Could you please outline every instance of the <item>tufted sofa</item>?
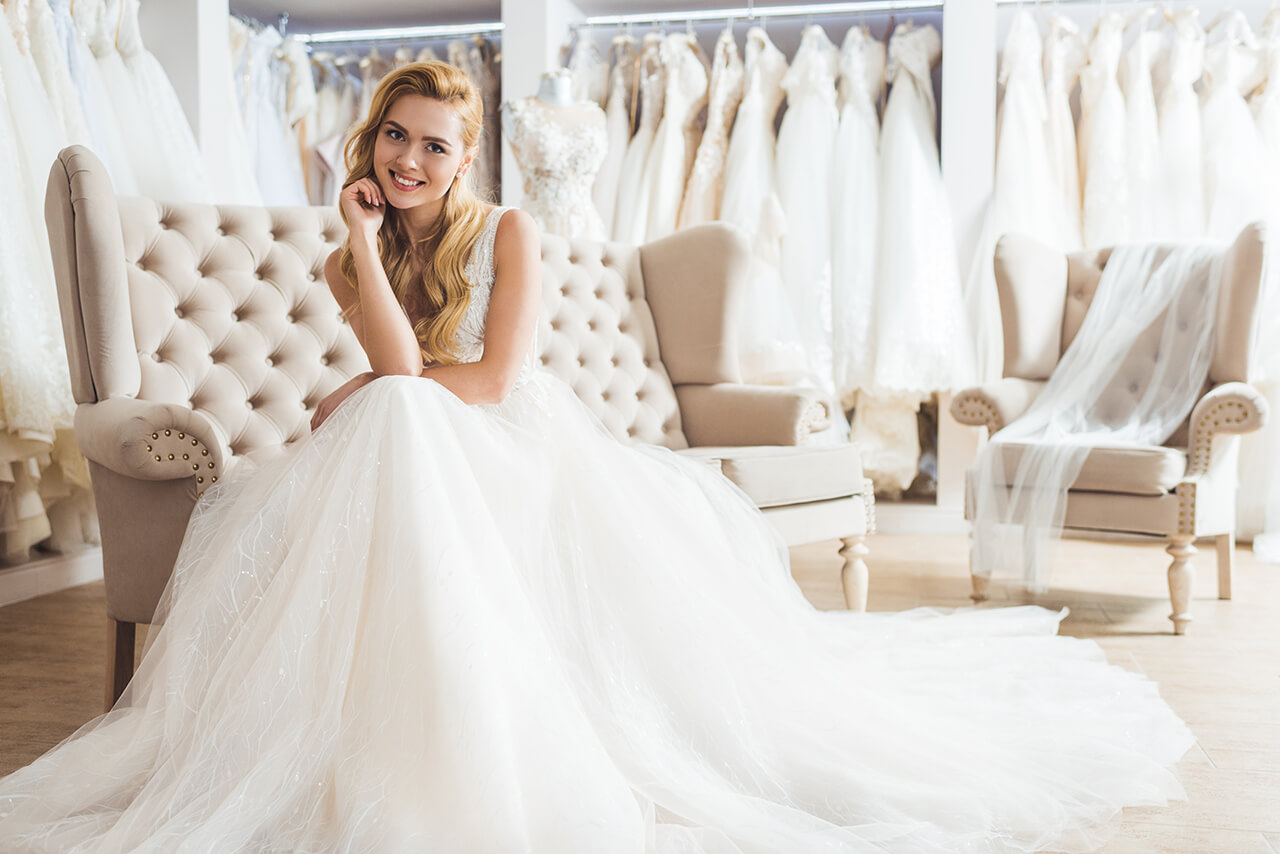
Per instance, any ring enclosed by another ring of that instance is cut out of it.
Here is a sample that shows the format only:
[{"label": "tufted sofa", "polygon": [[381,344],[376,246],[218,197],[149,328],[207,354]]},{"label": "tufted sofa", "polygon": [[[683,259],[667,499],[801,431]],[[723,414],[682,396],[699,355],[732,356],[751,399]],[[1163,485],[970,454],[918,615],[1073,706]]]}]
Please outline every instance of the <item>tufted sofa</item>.
[{"label": "tufted sofa", "polygon": [[[323,280],[324,260],[346,234],[335,208],[220,207],[116,197],[102,164],[85,148],[74,146],[61,152],[51,171],[45,204],[77,409],[75,434],[89,465],[100,517],[109,632],[106,703],[112,705],[132,674],[136,624],[149,622],[174,564],[191,510],[203,490],[246,459],[265,459],[307,435],[314,406],[345,380],[370,366]],[[853,446],[802,447],[810,432],[827,425],[826,403],[812,390],[742,385],[728,319],[733,317],[748,253],[740,238],[723,226],[703,226],[642,247],[543,238],[544,303],[538,336],[540,364],[566,380],[620,441],[657,443],[716,467],[749,494],[790,545],[840,538],[845,599],[850,608],[865,608],[867,578],[865,537],[872,520],[872,494]]]},{"label": "tufted sofa", "polygon": [[[1261,225],[1250,225],[1232,243],[1220,287],[1214,346],[1207,387],[1188,419],[1163,446],[1094,447],[1068,494],[1064,527],[1077,529],[1152,534],[1167,538],[1172,562],[1167,573],[1175,634],[1183,634],[1188,623],[1196,538],[1216,537],[1219,599],[1231,598],[1239,435],[1260,429],[1267,414],[1264,397],[1248,383],[1251,339],[1262,273],[1264,237]],[[994,265],[1002,315],[1005,353],[1003,379],[955,395],[950,411],[957,420],[995,433],[1027,411],[1081,326],[1111,252],[1110,248],[1065,254],[1020,235],[1005,235],[996,246]],[[1006,445],[1005,469],[1011,476],[1017,469],[1018,444]],[[988,578],[972,575],[974,601],[986,599]],[[972,518],[974,489],[970,478],[965,516]],[[1159,341],[1148,335],[1139,344],[1158,348]],[[1108,405],[1123,408],[1127,402],[1119,398]]]}]

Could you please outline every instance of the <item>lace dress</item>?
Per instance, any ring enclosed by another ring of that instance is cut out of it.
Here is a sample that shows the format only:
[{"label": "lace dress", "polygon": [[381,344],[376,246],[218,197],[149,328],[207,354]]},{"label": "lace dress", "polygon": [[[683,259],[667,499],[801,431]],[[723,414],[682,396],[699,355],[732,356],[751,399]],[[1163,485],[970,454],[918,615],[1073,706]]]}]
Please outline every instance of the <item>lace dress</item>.
[{"label": "lace dress", "polygon": [[92,145],[82,105],[69,69],[69,58],[63,48],[52,8],[46,0],[12,0],[4,7],[14,34],[25,34],[29,43],[25,46],[30,52],[38,69],[47,96],[62,133],[62,139],[68,144]]},{"label": "lace dress", "polygon": [[575,101],[589,100],[604,108],[609,86],[609,66],[595,42],[589,35],[579,37],[575,42],[568,64],[572,82],[572,96]]},{"label": "lace dress", "polygon": [[1154,7],[1148,7],[1132,19],[1131,27],[1140,29],[1125,52],[1119,78],[1125,95],[1127,157],[1130,201],[1129,239],[1134,242],[1150,242],[1169,239],[1163,228],[1163,195],[1161,181],[1161,149],[1157,108],[1153,91],[1152,66],[1164,48],[1164,33],[1145,28],[1146,22],[1158,12]]},{"label": "lace dress", "polygon": [[684,192],[678,219],[679,228],[683,228],[718,219],[722,195],[730,129],[743,94],[744,82],[744,67],[731,29],[725,29],[718,38],[713,53],[708,100],[706,125],[693,162]]},{"label": "lace dress", "polygon": [[625,34],[614,37],[611,49],[613,59],[606,110],[606,153],[593,187],[593,199],[606,236],[614,234],[614,223],[623,158],[631,137],[632,123],[632,106],[631,89],[637,69],[637,55],[634,38]]},{"label": "lace dress", "polygon": [[847,31],[840,50],[840,115],[833,162],[833,178],[832,309],[834,381],[843,409],[854,408],[856,391],[872,384],[874,353],[873,327],[876,268],[879,239],[879,145],[880,125],[877,104],[884,83],[885,47],[867,28],[854,26]]},{"label": "lace dress", "polygon": [[694,148],[689,145],[690,129],[707,101],[708,74],[704,59],[694,37],[681,33],[668,36],[662,44],[661,53],[666,85],[662,118],[655,132],[653,145],[646,159],[636,213],[645,212],[644,241],[651,241],[666,236],[675,230],[689,165]]},{"label": "lace dress", "polygon": [[644,185],[645,164],[654,141],[655,134],[662,117],[665,86],[665,72],[661,58],[662,37],[656,33],[647,33],[644,38],[639,60],[637,89],[640,102],[639,125],[629,142],[621,165],[613,227],[613,237],[615,241],[637,245],[644,242],[647,219],[647,207],[642,207],[648,194]]},{"label": "lace dress", "polygon": [[[530,359],[501,404],[467,405],[430,378],[383,376],[352,393],[320,427],[260,466],[243,461],[197,501],[137,673],[115,709],[0,784],[0,844],[8,854],[38,851],[221,851],[682,852],[1034,851],[1084,847],[1122,806],[1160,802],[1182,791],[1168,768],[1194,741],[1144,676],[1111,665],[1093,642],[1055,636],[1060,615],[1037,608],[867,614],[814,611],[788,574],[785,545],[748,498],[708,465],[655,446],[620,443],[564,383]],[[472,293],[458,341],[468,362],[481,353],[499,210],[491,215],[470,262]]]},{"label": "lace dress", "polygon": [[483,131],[477,156],[468,177],[482,199],[496,199],[501,193],[501,141],[500,132],[501,84],[496,51],[492,43],[476,35],[469,41],[455,41],[448,44],[448,54],[450,63],[462,68],[480,92],[484,109]]},{"label": "lace dress", "polygon": [[1069,251],[1081,248],[1081,200],[1076,129],[1070,102],[1070,94],[1076,85],[1084,58],[1084,48],[1077,25],[1067,17],[1055,15],[1050,18],[1044,46],[1044,70],[1047,118],[1046,130],[1049,159],[1061,200],[1063,233],[1053,244]]},{"label": "lace dress", "polygon": [[1169,76],[1159,104],[1159,123],[1161,178],[1161,233],[1164,240],[1187,242],[1200,239],[1205,230],[1204,168],[1202,150],[1202,128],[1199,95],[1194,87],[1203,74],[1205,54],[1205,34],[1198,20],[1199,10],[1192,6],[1170,12],[1174,33],[1169,64]]},{"label": "lace dress", "polygon": [[546,104],[534,96],[509,103],[504,117],[506,136],[524,177],[524,207],[544,232],[563,236],[605,240],[605,234],[591,197],[593,180],[605,155],[606,139],[604,112],[592,101],[562,107]]},{"label": "lace dress", "polygon": [[1078,137],[1080,177],[1082,188],[1082,216],[1083,244],[1087,247],[1101,247],[1127,242],[1130,232],[1130,204],[1125,102],[1117,77],[1122,48],[1124,20],[1118,13],[1108,12],[1099,17],[1088,50],[1089,63],[1080,73],[1081,95],[1081,115]]}]

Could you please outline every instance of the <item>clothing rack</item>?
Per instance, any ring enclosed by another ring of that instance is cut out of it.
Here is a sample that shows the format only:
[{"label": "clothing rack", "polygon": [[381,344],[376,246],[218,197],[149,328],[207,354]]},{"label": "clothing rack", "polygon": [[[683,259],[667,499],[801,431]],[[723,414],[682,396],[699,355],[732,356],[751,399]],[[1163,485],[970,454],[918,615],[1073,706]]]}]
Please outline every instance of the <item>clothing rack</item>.
[{"label": "clothing rack", "polygon": [[759,20],[772,18],[859,14],[910,11],[942,10],[943,0],[862,0],[858,2],[828,2],[781,6],[755,6],[753,0],[748,0],[748,5],[743,7],[618,15],[592,16],[571,25],[570,30],[636,24],[691,23],[695,21],[715,21],[728,19]]},{"label": "clothing rack", "polygon": [[294,37],[308,45],[318,44],[405,41],[501,33],[505,26],[500,22],[480,22],[460,25],[434,25],[378,28],[305,33],[297,33]]}]

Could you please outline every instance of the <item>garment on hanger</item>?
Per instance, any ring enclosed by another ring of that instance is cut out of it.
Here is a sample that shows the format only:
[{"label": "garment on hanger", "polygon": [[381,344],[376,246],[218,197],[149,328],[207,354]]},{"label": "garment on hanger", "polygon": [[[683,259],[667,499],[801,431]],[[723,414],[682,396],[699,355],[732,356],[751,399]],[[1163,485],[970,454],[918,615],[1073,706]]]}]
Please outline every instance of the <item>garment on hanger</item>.
[{"label": "garment on hanger", "polygon": [[1063,233],[1052,244],[1069,252],[1082,246],[1081,221],[1081,200],[1076,129],[1070,102],[1070,94],[1075,87],[1085,58],[1084,46],[1076,24],[1065,16],[1055,15],[1050,18],[1044,46],[1044,67],[1047,117],[1046,132],[1049,149],[1049,160],[1061,201]]},{"label": "garment on hanger", "polygon": [[607,143],[605,114],[594,101],[584,101],[564,106],[548,104],[534,96],[506,103],[503,129],[523,175],[524,197],[522,208],[530,214],[543,232],[571,238],[605,239],[603,228],[591,198],[592,183],[603,159]]},{"label": "garment on hanger", "polygon": [[643,244],[648,221],[648,191],[644,184],[646,162],[662,115],[666,84],[661,49],[663,38],[660,33],[650,32],[644,36],[638,62],[638,81],[637,86],[640,103],[639,124],[627,147],[620,170],[614,225],[613,240],[634,245]]},{"label": "garment on hanger", "polygon": [[707,102],[708,72],[705,59],[694,38],[683,32],[666,36],[660,48],[665,77],[662,117],[655,132],[653,144],[646,158],[638,204],[645,216],[644,241],[652,241],[666,236],[675,230],[691,156],[689,129]]},{"label": "garment on hanger", "polygon": [[590,100],[604,108],[610,76],[608,62],[601,54],[595,41],[588,31],[579,34],[573,46],[568,65],[572,78],[572,95],[575,101]]},{"label": "garment on hanger", "polygon": [[610,50],[612,69],[609,78],[609,92],[606,110],[606,153],[593,187],[593,200],[606,235],[612,236],[614,232],[614,219],[623,159],[631,137],[632,89],[637,71],[637,53],[635,39],[628,34],[619,34],[613,38]]},{"label": "garment on hanger", "polygon": [[1123,42],[1124,20],[1118,13],[1108,12],[1099,16],[1088,49],[1089,62],[1081,72],[1081,115],[1078,140],[1082,197],[1083,242],[1086,247],[1110,246],[1126,242],[1129,238],[1131,205],[1129,192],[1127,126],[1124,98],[1117,77]]},{"label": "garment on hanger", "polygon": [[449,62],[465,71],[481,95],[484,112],[484,127],[478,152],[468,176],[480,197],[486,200],[496,200],[501,191],[501,169],[500,126],[501,84],[496,52],[492,43],[477,37],[469,40],[455,40],[448,44]]},{"label": "garment on hanger", "polygon": [[819,25],[805,26],[798,50],[781,82],[787,100],[776,147],[778,196],[786,226],[781,243],[781,268],[785,291],[791,303],[805,357],[805,366],[814,383],[830,397],[834,392],[832,357],[831,251],[833,155],[839,118],[836,103],[836,78],[839,71],[839,51]]},{"label": "garment on hanger", "polygon": [[69,57],[63,48],[52,8],[47,0],[12,0],[4,6],[16,39],[26,36],[27,42],[23,47],[30,52],[39,72],[46,94],[62,131],[62,138],[68,144],[93,145],[81,103],[69,70]]},{"label": "garment on hanger", "polygon": [[726,27],[717,38],[712,56],[706,123],[685,188],[678,219],[678,227],[683,228],[718,219],[723,190],[725,166],[729,142],[730,129],[743,94],[745,72],[731,28]]},{"label": "garment on hanger", "polygon": [[747,31],[744,55],[746,80],[744,94],[732,129],[726,163],[721,219],[739,228],[752,246],[752,258],[746,280],[739,335],[739,353],[745,381],[783,383],[803,377],[806,368],[791,305],[783,289],[780,268],[780,245],[785,223],[777,190],[775,117],[784,95],[781,83],[787,69],[787,60],[761,27],[755,26]]},{"label": "garment on hanger", "polygon": [[288,91],[290,76],[289,66],[277,60],[277,53],[283,54],[282,41],[278,31],[272,27],[249,33],[242,72],[245,76],[244,122],[246,139],[264,205],[306,205],[307,199],[299,152],[288,123]]},{"label": "garment on hanger", "polygon": [[1204,162],[1202,152],[1202,128],[1199,95],[1194,87],[1204,72],[1205,34],[1198,20],[1199,8],[1189,6],[1169,13],[1174,32],[1169,64],[1169,77],[1160,101],[1159,116],[1160,153],[1161,158],[1159,210],[1162,222],[1160,232],[1164,240],[1183,242],[1200,239],[1205,232]]},{"label": "garment on hanger", "polygon": [[865,26],[849,27],[840,50],[840,115],[833,160],[832,283],[832,307],[834,382],[843,410],[854,408],[856,391],[872,385],[874,374],[874,331],[873,326],[877,256],[879,249],[879,143],[880,127],[877,102],[884,85],[885,47]]},{"label": "garment on hanger", "polygon": [[1128,239],[1134,242],[1149,242],[1169,238],[1162,230],[1163,218],[1161,192],[1161,148],[1158,116],[1152,81],[1152,66],[1164,47],[1165,38],[1162,32],[1148,28],[1148,21],[1159,13],[1155,6],[1149,6],[1134,15],[1129,28],[1137,30],[1120,66],[1119,77],[1125,101],[1125,131],[1130,209]]}]

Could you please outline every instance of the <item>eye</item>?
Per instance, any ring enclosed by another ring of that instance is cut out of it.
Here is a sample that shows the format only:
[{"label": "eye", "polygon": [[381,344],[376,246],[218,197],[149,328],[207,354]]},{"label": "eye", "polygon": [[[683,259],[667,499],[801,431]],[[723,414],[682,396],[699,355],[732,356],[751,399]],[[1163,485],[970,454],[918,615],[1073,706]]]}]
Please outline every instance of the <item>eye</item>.
[{"label": "eye", "polygon": [[399,130],[392,128],[388,128],[386,131],[386,135],[394,141],[403,141],[404,137]]},{"label": "eye", "polygon": [[432,142],[427,144],[427,150],[433,153],[441,154],[446,153],[442,146],[437,143]]}]

